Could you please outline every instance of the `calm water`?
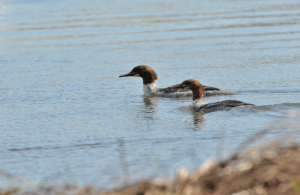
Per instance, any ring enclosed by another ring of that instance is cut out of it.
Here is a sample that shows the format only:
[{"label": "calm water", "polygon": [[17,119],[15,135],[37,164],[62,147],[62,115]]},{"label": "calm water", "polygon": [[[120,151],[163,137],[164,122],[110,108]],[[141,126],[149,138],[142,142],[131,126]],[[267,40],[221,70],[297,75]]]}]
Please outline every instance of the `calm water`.
[{"label": "calm water", "polygon": [[[0,160],[1,170],[42,183],[76,183],[80,185],[90,184],[102,187],[111,187],[122,185],[125,179],[131,181],[145,177],[172,177],[179,167],[186,166],[192,170],[196,168],[207,158],[217,157],[221,154],[239,150],[240,144],[250,136],[280,119],[287,110],[300,110],[300,4],[298,0],[223,1],[219,0],[189,1],[172,0],[166,1],[147,0],[126,2],[106,0],[101,1],[89,0],[85,1],[73,0],[58,1],[20,0],[0,0],[0,130],[1,134],[0,149]],[[138,78],[118,78],[119,75],[129,72],[133,67],[141,64],[151,65],[158,74],[157,86],[166,87],[190,78],[199,79],[203,84],[241,93],[239,95],[205,98],[206,103],[228,99],[235,99],[255,104],[259,106],[251,109],[240,109],[212,113],[202,116],[189,111],[190,99],[144,98],[142,88],[142,80]],[[0,187],[16,184],[16,180],[0,176]]]}]

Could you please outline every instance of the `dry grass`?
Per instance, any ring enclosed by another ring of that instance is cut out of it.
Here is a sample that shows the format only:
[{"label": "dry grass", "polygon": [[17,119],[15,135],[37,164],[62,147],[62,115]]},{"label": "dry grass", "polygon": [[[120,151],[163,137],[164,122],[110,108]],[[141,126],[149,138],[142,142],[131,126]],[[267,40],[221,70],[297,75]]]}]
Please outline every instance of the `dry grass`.
[{"label": "dry grass", "polygon": [[189,175],[185,170],[179,171],[177,179],[173,181],[168,181],[158,180],[153,182],[145,181],[138,182],[137,184],[119,190],[98,194],[105,195],[153,195],[199,195],[203,194],[210,195],[221,195],[233,194],[237,195],[268,194],[296,194],[296,192],[300,192],[298,189],[300,186],[300,146],[293,146],[283,149],[277,148],[276,150],[272,149],[267,149],[260,151],[254,150],[239,154],[223,162],[215,163],[212,161],[208,161],[201,166],[197,171]]},{"label": "dry grass", "polygon": [[[0,192],[0,195],[10,195],[19,194],[23,195],[30,194],[61,194],[92,195],[231,195],[263,195],[267,194],[274,195],[289,195],[300,194],[300,144],[292,144],[286,139],[277,139],[277,141],[263,148],[248,150],[244,149],[240,152],[229,157],[225,160],[221,162],[215,162],[211,160],[206,161],[198,170],[190,174],[184,169],[180,170],[176,178],[172,180],[156,179],[152,181],[148,180],[143,180],[129,186],[126,186],[118,190],[102,191],[88,187],[83,188],[76,186],[56,186],[48,187],[38,186],[32,191],[22,191],[18,188],[15,188]],[[288,116],[293,120],[286,120],[276,121],[274,125],[266,128],[257,134],[249,138],[242,146],[247,146],[252,144],[259,139],[262,139],[264,135],[268,133],[273,129],[290,129],[289,134],[294,133],[293,136],[299,134],[300,125],[298,120],[300,117],[299,113],[293,114],[292,117]],[[36,184],[31,182],[32,186]],[[282,131],[286,134],[288,132]]]},{"label": "dry grass", "polygon": [[269,194],[273,195],[280,194],[300,194],[300,146],[290,146],[286,148],[271,148],[260,150],[252,150],[238,154],[225,161],[216,163],[212,161],[206,161],[198,170],[191,174],[183,169],[179,171],[176,179],[172,180],[158,180],[150,181],[146,180],[140,181],[133,185],[125,187],[121,189],[105,192],[97,192],[93,189],[88,187],[84,188],[80,188],[75,186],[69,186],[45,188],[39,188],[30,192],[22,192],[17,188],[1,192],[0,195],[25,194],[74,194],[81,195],[86,194],[90,195],[94,194],[103,195],[189,195],[199,195],[203,194],[208,195],[225,195],[230,194],[241,195],[264,194]]}]

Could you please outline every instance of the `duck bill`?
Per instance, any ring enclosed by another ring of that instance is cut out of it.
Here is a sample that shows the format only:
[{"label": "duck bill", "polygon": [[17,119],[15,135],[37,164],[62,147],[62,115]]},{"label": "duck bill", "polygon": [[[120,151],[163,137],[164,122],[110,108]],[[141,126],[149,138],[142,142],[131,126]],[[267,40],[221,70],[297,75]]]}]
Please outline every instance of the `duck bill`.
[{"label": "duck bill", "polygon": [[170,86],[169,88],[184,88],[181,84],[177,84],[177,85]]},{"label": "duck bill", "polygon": [[126,77],[135,76],[131,73],[126,73],[128,74],[120,75],[119,78],[122,77]]}]

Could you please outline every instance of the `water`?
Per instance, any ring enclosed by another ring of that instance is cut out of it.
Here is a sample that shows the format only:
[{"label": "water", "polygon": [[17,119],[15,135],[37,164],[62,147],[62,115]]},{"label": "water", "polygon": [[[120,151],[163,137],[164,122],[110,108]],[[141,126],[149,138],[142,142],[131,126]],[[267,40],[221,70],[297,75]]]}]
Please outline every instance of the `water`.
[{"label": "water", "polygon": [[[45,184],[54,183],[75,183],[81,185],[89,184],[104,188],[114,187],[146,177],[172,177],[178,168],[184,166],[195,169],[207,158],[218,157],[223,154],[239,150],[245,139],[281,118],[287,110],[300,110],[300,68],[299,64],[300,38],[300,2],[296,0],[230,1],[153,1],[148,0],[124,2],[116,1],[71,0],[59,1],[39,1],[1,0],[0,5],[0,103],[0,127],[1,135],[0,148],[1,170]],[[223,100],[234,99],[256,104],[258,107],[250,109],[238,109],[201,115],[193,113],[187,108],[191,103],[191,99],[144,98],[141,78],[118,78],[119,75],[129,72],[133,67],[141,64],[146,64],[152,67],[158,74],[157,86],[166,87],[191,78],[197,79],[206,85],[241,93],[234,96],[224,96],[205,98],[206,103]],[[1,177],[1,188],[18,183],[16,178]]]}]

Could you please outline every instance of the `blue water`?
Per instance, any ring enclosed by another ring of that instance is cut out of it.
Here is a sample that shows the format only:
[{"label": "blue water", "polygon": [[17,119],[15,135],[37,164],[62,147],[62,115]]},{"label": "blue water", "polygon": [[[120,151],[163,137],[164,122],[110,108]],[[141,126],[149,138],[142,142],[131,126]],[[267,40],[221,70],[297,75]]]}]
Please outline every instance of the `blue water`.
[{"label": "blue water", "polygon": [[[115,187],[141,178],[164,177],[173,177],[178,168],[185,166],[194,171],[207,158],[217,158],[226,153],[239,150],[246,139],[282,118],[288,110],[300,110],[300,59],[299,55],[300,47],[300,2],[296,0],[230,1],[152,1],[148,0],[124,2],[114,1],[39,1],[1,0],[0,5],[0,128],[1,135],[0,148],[0,160],[1,170],[15,175],[16,179],[0,176],[0,187],[19,184],[16,178],[22,177],[44,184],[55,183],[73,183],[81,185],[89,184],[104,188]],[[205,85],[216,87],[239,93],[239,95],[211,97],[204,100],[206,103],[229,99],[234,99],[256,104],[257,107],[249,109],[238,109],[201,115],[193,113],[188,109],[192,99],[147,98],[143,96],[142,82],[140,78],[117,78],[139,64],[146,64],[152,67],[158,74],[157,86],[166,87],[191,78],[197,79]]]}]

